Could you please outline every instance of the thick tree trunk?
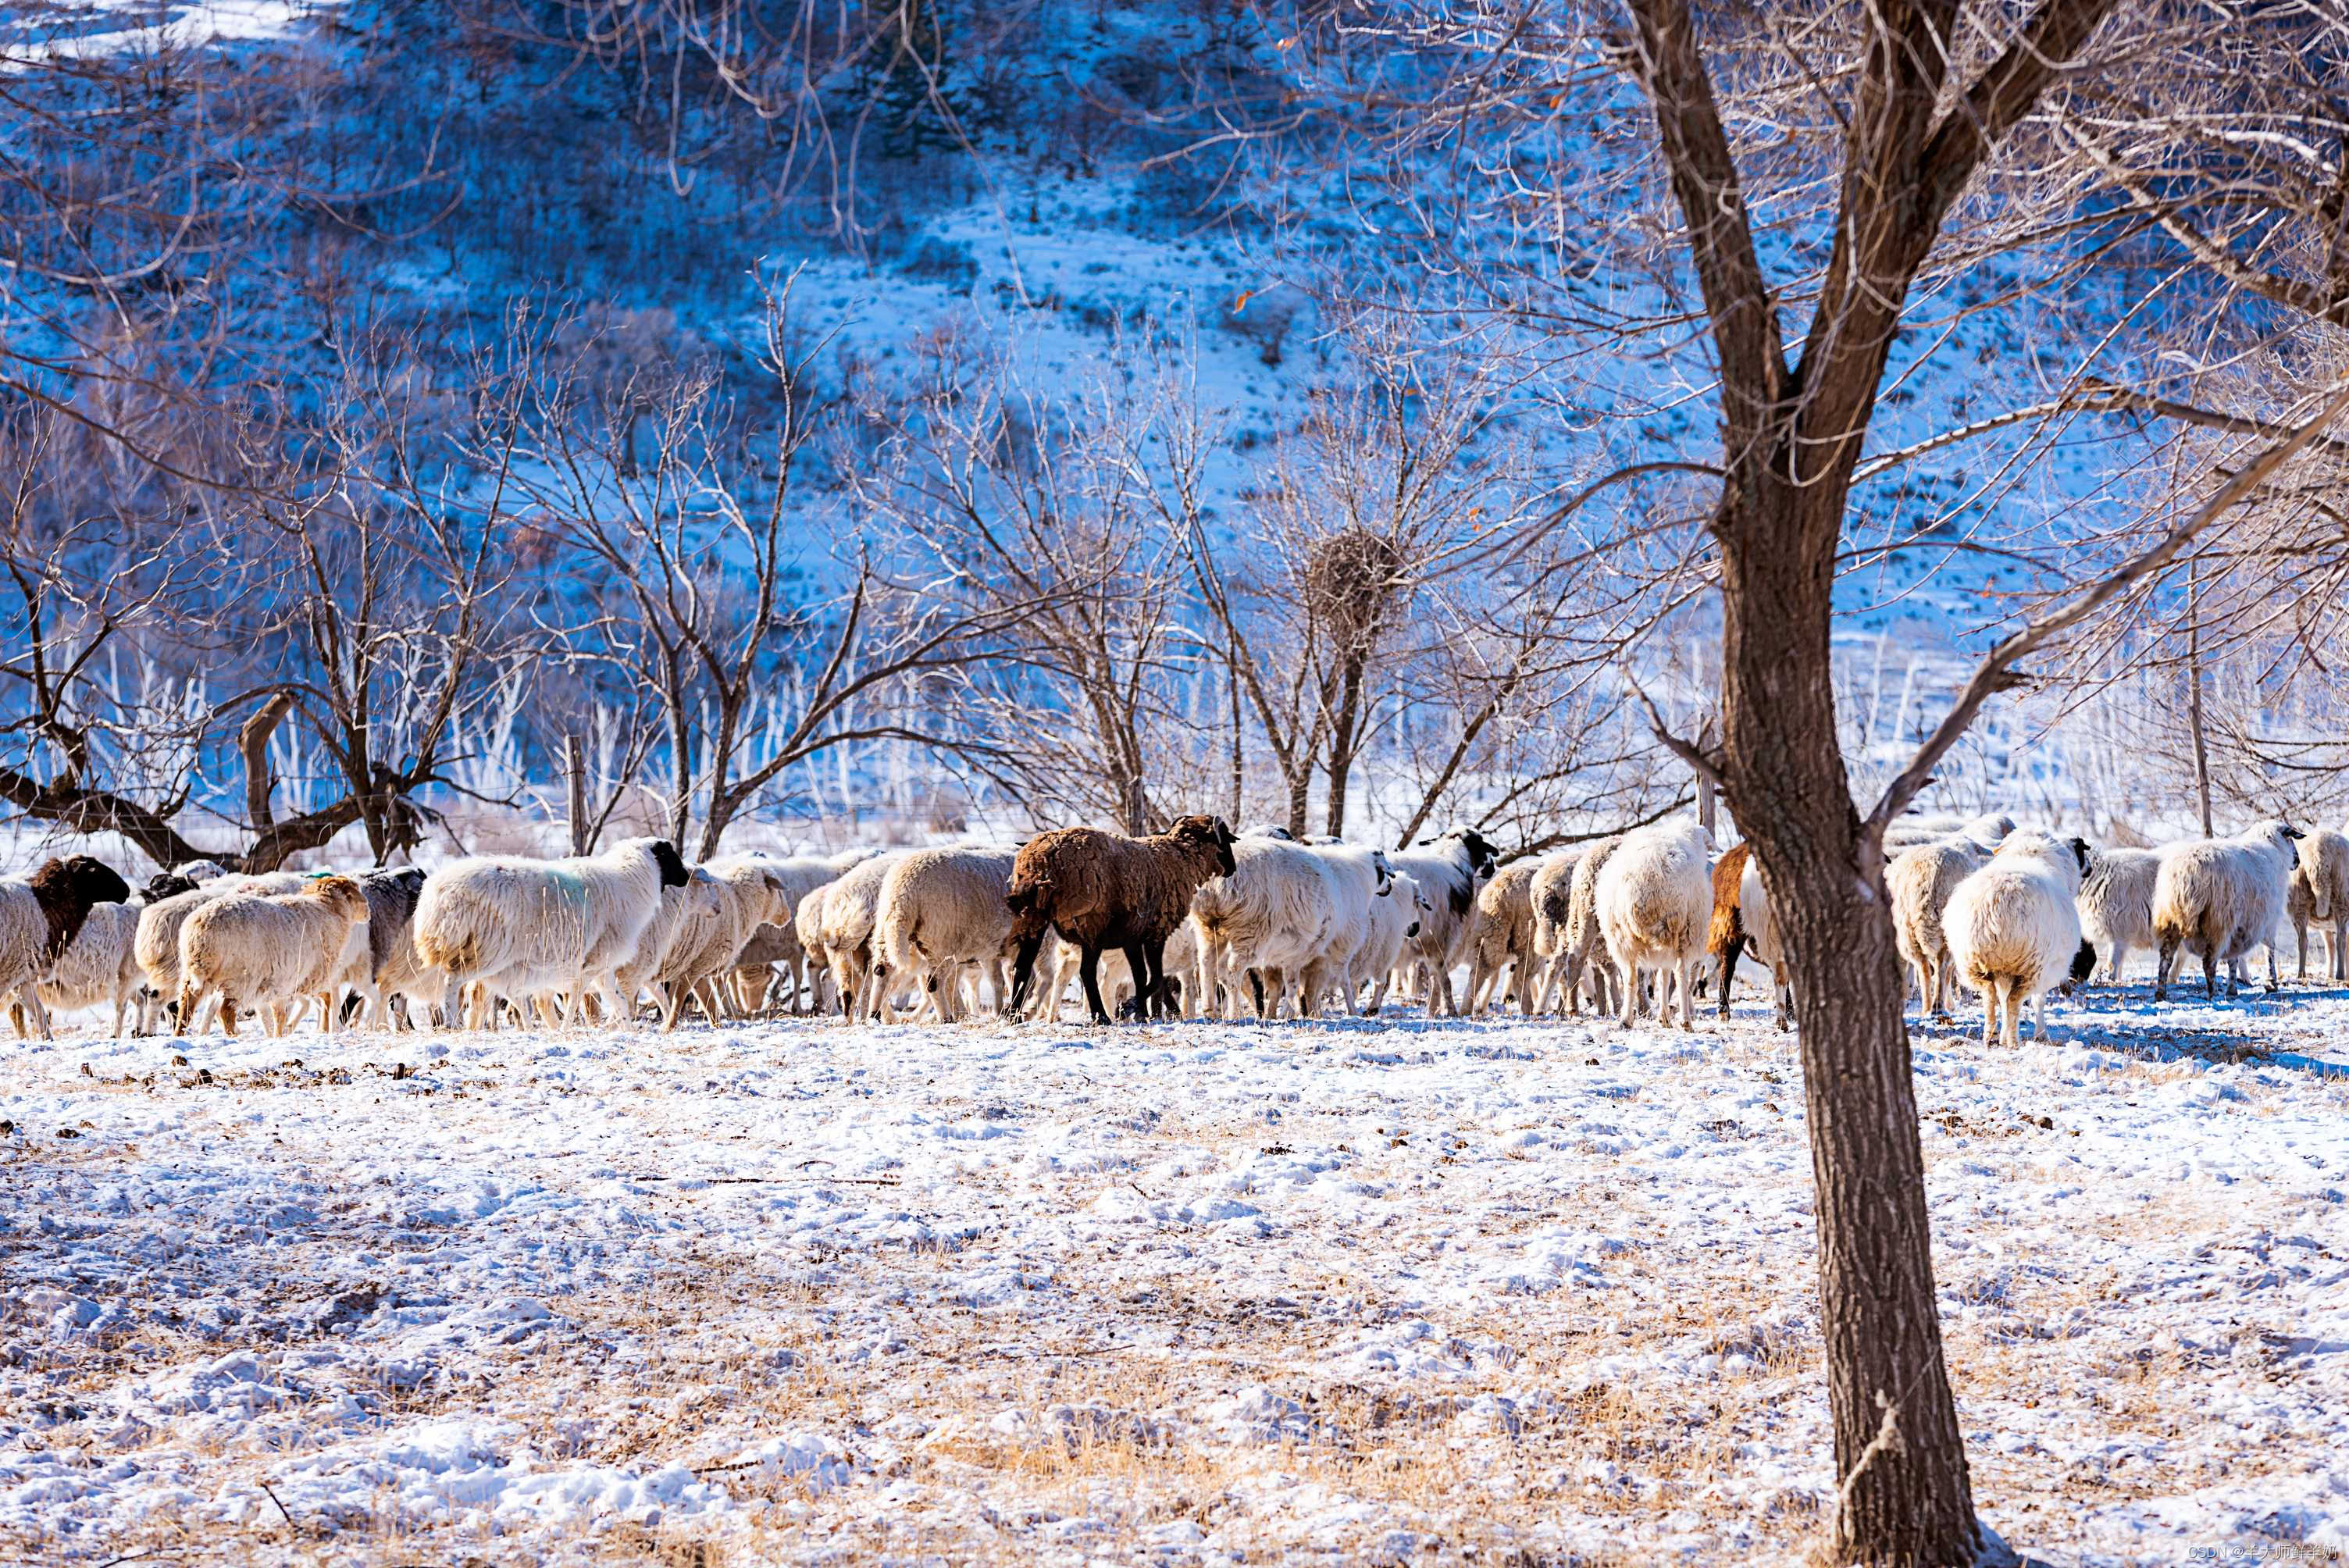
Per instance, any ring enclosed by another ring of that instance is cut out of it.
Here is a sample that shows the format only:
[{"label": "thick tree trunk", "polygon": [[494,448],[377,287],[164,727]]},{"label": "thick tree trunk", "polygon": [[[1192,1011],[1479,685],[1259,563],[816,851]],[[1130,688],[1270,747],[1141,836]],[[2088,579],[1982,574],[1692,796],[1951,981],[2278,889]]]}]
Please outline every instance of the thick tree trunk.
[{"label": "thick tree trunk", "polygon": [[[1978,1550],[1968,1470],[1939,1329],[1903,988],[1878,844],[1862,837],[1836,733],[1829,637],[1832,551],[1789,547],[1833,521],[1812,509],[1841,501],[1774,488],[1722,531],[1747,543],[1724,550],[1723,761],[1730,806],[1758,853],[1802,1006],[1800,1043],[1816,1191],[1820,1298],[1838,1477],[1845,1493],[1835,1522],[1836,1561],[1938,1565],[1972,1563]],[[1899,1440],[1869,1447],[1886,1427],[1888,1407]]]}]

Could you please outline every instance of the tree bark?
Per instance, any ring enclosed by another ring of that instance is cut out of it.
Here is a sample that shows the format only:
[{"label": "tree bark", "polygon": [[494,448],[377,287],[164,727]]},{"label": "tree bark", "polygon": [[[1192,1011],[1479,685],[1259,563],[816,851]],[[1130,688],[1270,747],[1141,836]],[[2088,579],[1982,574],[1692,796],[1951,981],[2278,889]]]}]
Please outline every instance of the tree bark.
[{"label": "tree bark", "polygon": [[[1802,1007],[1799,1037],[1816,1197],[1820,1300],[1838,1479],[1847,1488],[1833,1527],[1836,1561],[1929,1564],[1971,1563],[1978,1550],[1970,1478],[1939,1330],[1905,1000],[1879,849],[1853,806],[1837,733],[1828,643],[1831,552],[1735,547],[1724,551],[1723,776],[1730,806],[1759,857]],[[1777,488],[1724,531],[1732,538],[1785,539],[1819,525],[1792,513],[1841,500]],[[1860,1461],[1885,1422],[1879,1398],[1891,1406],[1899,1440]]]}]

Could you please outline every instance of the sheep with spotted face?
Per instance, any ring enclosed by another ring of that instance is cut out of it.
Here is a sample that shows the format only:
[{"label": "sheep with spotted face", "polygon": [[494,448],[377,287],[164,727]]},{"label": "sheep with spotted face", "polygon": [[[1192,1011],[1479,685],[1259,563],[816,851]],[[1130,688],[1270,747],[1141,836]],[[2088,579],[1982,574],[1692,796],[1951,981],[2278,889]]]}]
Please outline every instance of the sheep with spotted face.
[{"label": "sheep with spotted face", "polygon": [[1496,870],[1498,851],[1473,828],[1456,827],[1437,837],[1390,855],[1390,864],[1397,874],[1412,876],[1432,905],[1414,941],[1415,979],[1423,981],[1430,1014],[1459,1015],[1461,1006],[1453,987],[1453,972],[1466,961],[1474,927],[1475,898]]},{"label": "sheep with spotted face", "polygon": [[1064,829],[1040,835],[1019,850],[1007,899],[1014,917],[1018,944],[1011,1010],[1020,1011],[1030,991],[1037,955],[1048,930],[1078,947],[1081,976],[1092,1019],[1099,1025],[1112,1022],[1098,984],[1098,955],[1110,946],[1124,950],[1146,1015],[1164,1016],[1171,1010],[1163,968],[1164,944],[1191,912],[1194,896],[1211,877],[1230,875],[1235,867],[1235,837],[1223,820],[1201,814],[1177,818],[1164,832],[1136,839],[1089,828]]},{"label": "sheep with spotted face", "polygon": [[1333,918],[1324,936],[1322,951],[1304,965],[1299,987],[1317,1011],[1327,995],[1337,994],[1350,1015],[1358,1012],[1361,984],[1371,973],[1364,961],[1376,922],[1377,906],[1391,897],[1394,873],[1385,851],[1373,847],[1347,844],[1333,837],[1313,839],[1305,848],[1319,861],[1330,876],[1334,900]]},{"label": "sheep with spotted face", "polygon": [[1377,901],[1372,912],[1371,934],[1358,963],[1359,971],[1371,989],[1361,1011],[1366,1016],[1379,1015],[1392,975],[1409,954],[1431,912],[1430,902],[1414,879],[1400,872],[1392,875],[1387,898]]}]

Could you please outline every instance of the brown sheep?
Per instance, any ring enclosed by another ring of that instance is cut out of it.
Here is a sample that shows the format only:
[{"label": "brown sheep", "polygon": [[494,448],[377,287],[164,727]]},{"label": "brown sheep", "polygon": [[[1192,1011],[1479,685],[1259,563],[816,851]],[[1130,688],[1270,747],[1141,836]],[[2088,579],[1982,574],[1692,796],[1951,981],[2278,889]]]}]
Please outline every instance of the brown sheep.
[{"label": "brown sheep", "polygon": [[1020,1014],[1030,990],[1036,957],[1048,928],[1080,949],[1082,985],[1095,1024],[1112,1021],[1100,993],[1096,966],[1102,949],[1122,949],[1136,983],[1136,1011],[1144,1016],[1172,1012],[1163,970],[1164,947],[1177,925],[1187,917],[1193,897],[1206,881],[1235,871],[1234,833],[1221,818],[1192,814],[1176,819],[1164,833],[1136,840],[1089,828],[1064,829],[1042,834],[1021,848],[1015,861],[1006,902],[1013,913],[1017,953],[1010,1013]]},{"label": "brown sheep", "polygon": [[1706,952],[1714,960],[1717,975],[1719,1016],[1725,1019],[1730,1015],[1730,993],[1735,970],[1747,941],[1741,908],[1741,894],[1746,865],[1751,857],[1750,844],[1743,841],[1730,849],[1713,867],[1713,912],[1708,931]]}]

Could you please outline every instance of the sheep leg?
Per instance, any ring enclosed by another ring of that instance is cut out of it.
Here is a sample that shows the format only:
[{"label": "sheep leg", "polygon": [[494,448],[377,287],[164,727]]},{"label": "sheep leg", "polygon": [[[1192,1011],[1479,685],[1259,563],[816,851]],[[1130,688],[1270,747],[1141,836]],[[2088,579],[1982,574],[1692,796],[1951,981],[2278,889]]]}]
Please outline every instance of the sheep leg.
[{"label": "sheep leg", "polygon": [[2127,944],[2116,937],[2112,944],[2107,964],[2106,978],[2108,983],[2117,985],[2122,984],[2123,967],[2127,951]]},{"label": "sheep leg", "polygon": [[1497,977],[1497,971],[1480,953],[1474,961],[1467,988],[1467,1011],[1471,1016],[1485,1012],[1492,988]]},{"label": "sheep leg", "polygon": [[1693,1031],[1693,998],[1692,986],[1697,972],[1697,965],[1692,955],[1683,953],[1678,960],[1675,973],[1678,1015],[1681,1027],[1686,1032]]},{"label": "sheep leg", "polygon": [[1995,982],[2003,1015],[2002,1042],[2011,1048],[2020,1049],[2019,1019],[2022,997],[2020,985],[2012,979],[2002,977]]},{"label": "sheep leg", "polygon": [[1730,995],[1737,965],[1746,944],[1746,937],[1741,933],[1730,941],[1720,956],[1717,977],[1718,985],[1717,1011],[1720,1018],[1725,1022],[1730,1016]]},{"label": "sheep leg", "polygon": [[2157,967],[2153,996],[2157,1002],[2163,1000],[2178,954],[2179,944],[2176,940],[2163,936],[2159,941],[2157,953]]},{"label": "sheep leg", "polygon": [[1622,987],[1619,1021],[1622,1028],[1633,1027],[1636,1014],[1635,994],[1637,990],[1637,970],[1626,964],[1624,954],[1610,945],[1610,956],[1619,968],[1628,969],[1634,983]]},{"label": "sheep leg", "polygon": [[2349,918],[2336,923],[2331,934],[2329,944],[2331,977],[2338,984],[2349,976],[2344,975],[2344,959],[2349,959]]},{"label": "sheep leg", "polygon": [[1995,984],[1984,984],[1981,992],[1983,1009],[1983,1023],[1981,1044],[1985,1047],[1992,1046],[1996,1037],[1999,1006]]},{"label": "sheep leg", "polygon": [[2047,992],[2043,989],[2035,994],[2033,1000],[2033,1039],[2043,1045],[2046,1042],[2047,1033],[2045,1012]]},{"label": "sheep leg", "polygon": [[1107,1025],[1112,1021],[1103,1004],[1098,980],[1097,969],[1100,949],[1089,943],[1081,946],[1080,964],[1080,976],[1093,1024]]}]

